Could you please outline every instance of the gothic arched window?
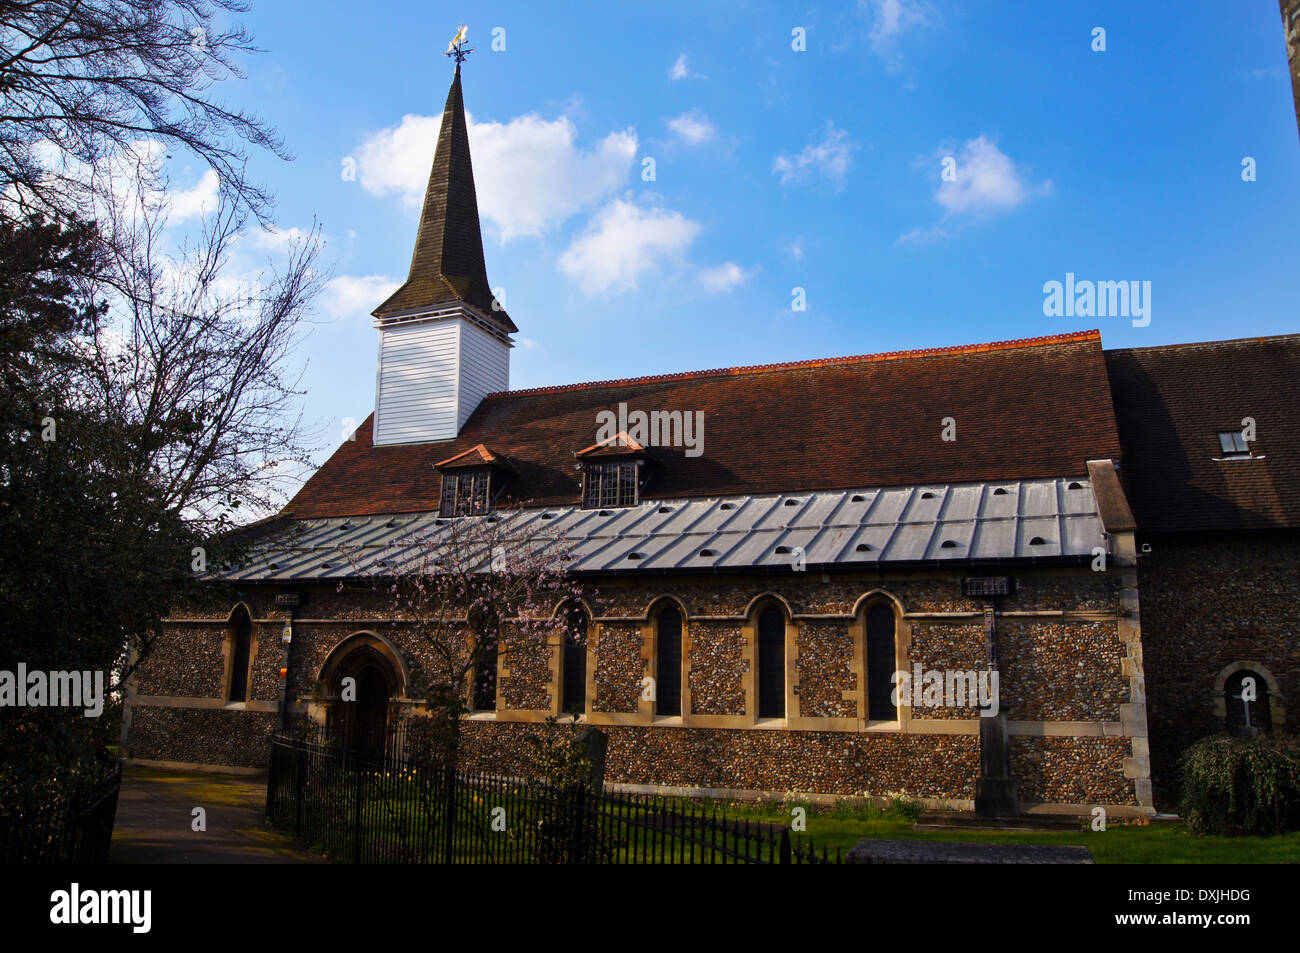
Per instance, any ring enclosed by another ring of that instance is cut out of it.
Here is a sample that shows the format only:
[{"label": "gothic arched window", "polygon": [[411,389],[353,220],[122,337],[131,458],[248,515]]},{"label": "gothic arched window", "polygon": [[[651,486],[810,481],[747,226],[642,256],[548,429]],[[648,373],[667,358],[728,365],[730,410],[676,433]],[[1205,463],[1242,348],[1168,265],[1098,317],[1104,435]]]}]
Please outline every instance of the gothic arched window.
[{"label": "gothic arched window", "polygon": [[783,611],[774,603],[768,603],[759,613],[757,621],[757,637],[756,656],[757,666],[756,689],[758,718],[786,718],[786,663],[785,659],[786,621]]},{"label": "gothic arched window", "polygon": [[1226,729],[1230,734],[1248,737],[1271,733],[1272,723],[1268,686],[1261,674],[1249,669],[1241,669],[1229,676],[1224,687],[1226,711]]},{"label": "gothic arched window", "polygon": [[585,610],[574,606],[567,611],[562,655],[561,676],[561,712],[581,715],[585,712],[586,704],[587,641],[589,626],[589,621]]},{"label": "gothic arched window", "polygon": [[678,716],[682,714],[681,697],[681,674],[683,617],[677,606],[670,602],[664,604],[656,618],[655,656],[655,689],[654,714],[658,716]]},{"label": "gothic arched window", "polygon": [[865,615],[865,659],[867,720],[894,721],[898,719],[897,709],[892,700],[894,685],[893,676],[896,669],[896,629],[894,609],[888,602],[880,601],[869,606]]},{"label": "gothic arched window", "polygon": [[231,618],[229,633],[230,658],[228,702],[247,702],[250,661],[251,657],[251,619],[246,608],[241,604],[236,609]]}]

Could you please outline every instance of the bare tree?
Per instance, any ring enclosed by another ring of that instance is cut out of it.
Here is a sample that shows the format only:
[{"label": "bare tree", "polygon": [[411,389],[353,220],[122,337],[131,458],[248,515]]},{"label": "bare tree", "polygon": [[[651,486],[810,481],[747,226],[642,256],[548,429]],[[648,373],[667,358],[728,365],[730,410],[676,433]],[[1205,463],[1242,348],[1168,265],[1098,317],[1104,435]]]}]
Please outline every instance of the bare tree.
[{"label": "bare tree", "polygon": [[247,112],[222,105],[210,95],[216,82],[243,75],[237,61],[241,55],[258,51],[244,27],[224,24],[227,15],[248,10],[242,0],[0,0],[0,190],[23,202],[70,212],[79,206],[80,167],[92,166],[141,140],[155,140],[169,149],[185,149],[200,157],[218,176],[223,199],[267,224],[272,197],[246,177],[246,144],[266,149],[283,158],[290,157],[282,141],[269,126]]},{"label": "bare tree", "polygon": [[311,307],[326,277],[316,266],[322,245],[319,228],[285,237],[283,261],[240,276],[233,273],[232,254],[246,235],[241,207],[227,200],[204,219],[200,230],[176,247],[165,233],[167,206],[143,173],[141,177],[94,182],[108,234],[106,267],[99,277],[100,295],[110,308],[94,339],[93,377],[86,384],[129,437],[128,470],[154,481],[164,505],[201,533],[212,536],[236,524],[277,511],[300,472],[310,466],[311,441],[298,408],[300,373],[291,362]]}]

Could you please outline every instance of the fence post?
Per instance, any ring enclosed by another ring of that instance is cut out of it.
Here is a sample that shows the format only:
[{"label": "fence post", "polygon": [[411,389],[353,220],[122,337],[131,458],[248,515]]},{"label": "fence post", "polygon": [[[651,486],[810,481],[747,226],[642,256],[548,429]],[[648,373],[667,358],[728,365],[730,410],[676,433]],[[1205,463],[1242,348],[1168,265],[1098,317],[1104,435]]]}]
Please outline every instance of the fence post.
[{"label": "fence post", "polygon": [[273,734],[270,745],[270,755],[265,812],[267,820],[273,825],[275,824],[274,808],[275,796],[277,785],[277,771],[279,751]]},{"label": "fence post", "polygon": [[568,800],[571,812],[568,863],[576,864],[584,862],[585,840],[584,833],[586,814],[585,808],[586,790],[585,785],[578,785],[572,792]]},{"label": "fence post", "polygon": [[791,864],[791,848],[790,837],[788,829],[782,828],[779,852],[779,864]]},{"label": "fence post", "polygon": [[306,770],[305,766],[306,748],[302,742],[297,742],[294,747],[296,752],[296,763],[295,782],[296,796],[295,819],[295,836],[301,840],[302,834],[302,813],[304,794],[306,783]]},{"label": "fence post", "polygon": [[354,863],[361,863],[362,845],[362,797],[363,773],[358,765],[354,767],[356,779],[354,798],[355,802],[354,813]]},{"label": "fence post", "polygon": [[456,769],[454,763],[449,763],[445,773],[446,779],[445,809],[443,845],[444,851],[442,863],[452,863],[456,785]]}]

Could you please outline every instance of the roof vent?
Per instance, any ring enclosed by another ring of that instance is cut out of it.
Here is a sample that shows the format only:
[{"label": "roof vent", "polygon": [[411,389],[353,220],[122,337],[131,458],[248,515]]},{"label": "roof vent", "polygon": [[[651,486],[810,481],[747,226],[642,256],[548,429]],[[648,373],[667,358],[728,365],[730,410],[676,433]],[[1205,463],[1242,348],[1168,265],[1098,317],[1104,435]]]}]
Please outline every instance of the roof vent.
[{"label": "roof vent", "polygon": [[665,513],[670,513],[674,511],[670,507],[666,506],[662,506],[658,508],[657,512],[662,514]]},{"label": "roof vent", "polygon": [[390,520],[384,524],[386,528],[392,528],[396,526],[396,521]]},{"label": "roof vent", "polygon": [[574,557],[570,554],[566,553],[560,555],[559,560],[566,562],[571,561]]},{"label": "roof vent", "polygon": [[279,570],[279,565],[275,563],[269,563],[268,568],[272,570]]},{"label": "roof vent", "polygon": [[854,494],[851,498],[850,502],[864,502],[866,499],[864,495],[860,494]]},{"label": "roof vent", "polygon": [[855,548],[855,552],[867,552],[872,550],[871,544],[863,543],[859,543]]},{"label": "roof vent", "polygon": [[784,503],[785,506],[793,506],[797,505],[800,501],[796,499],[790,498],[792,499],[787,499]]},{"label": "roof vent", "polygon": [[500,517],[496,515],[488,515],[486,518],[486,522],[492,523],[496,523],[500,521]]},{"label": "roof vent", "polygon": [[935,493],[928,491],[921,493],[921,499],[931,499],[935,497]]},{"label": "roof vent", "polygon": [[332,567],[330,563],[321,563],[321,569],[326,570],[330,570]]},{"label": "roof vent", "polygon": [[946,540],[941,543],[940,548],[945,549],[958,548],[960,544],[953,540]]},{"label": "roof vent", "polygon": [[776,546],[775,553],[781,555],[790,554],[792,551],[790,546],[784,545]]},{"label": "roof vent", "polygon": [[1008,492],[1006,488],[998,487],[993,491],[993,495],[998,496],[1003,495],[1007,495]]},{"label": "roof vent", "polygon": [[711,557],[717,555],[716,551],[711,549],[702,549],[699,554],[700,557]]},{"label": "roof vent", "polygon": [[343,523],[337,528],[341,531],[347,531],[351,526],[347,523]]},{"label": "roof vent", "polygon": [[597,515],[602,516],[607,516],[611,515],[611,511],[607,510],[600,510]]},{"label": "roof vent", "polygon": [[1077,481],[1073,481],[1067,485],[1066,490],[1072,490],[1083,489],[1082,484]]},{"label": "roof vent", "polygon": [[643,558],[643,554],[636,552],[629,552],[626,558],[630,560],[639,560]]},{"label": "roof vent", "polygon": [[1036,545],[1043,545],[1047,544],[1045,539],[1039,536],[1032,537],[1029,542],[1029,545],[1033,546]]},{"label": "roof vent", "polygon": [[720,510],[730,510],[735,508],[735,505],[733,503],[725,502],[720,505]]}]

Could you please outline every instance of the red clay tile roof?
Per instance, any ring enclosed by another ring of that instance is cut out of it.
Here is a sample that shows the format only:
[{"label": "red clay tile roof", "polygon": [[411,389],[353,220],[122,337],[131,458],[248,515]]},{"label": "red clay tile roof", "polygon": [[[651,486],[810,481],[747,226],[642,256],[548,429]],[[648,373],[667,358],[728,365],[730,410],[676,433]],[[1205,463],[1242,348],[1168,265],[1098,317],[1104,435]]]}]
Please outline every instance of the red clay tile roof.
[{"label": "red clay tile roof", "polygon": [[[519,474],[505,489],[512,498],[547,505],[578,502],[580,486],[575,454],[597,439],[597,413],[619,409],[704,412],[703,454],[688,457],[683,447],[654,447],[659,462],[643,495],[648,499],[1083,475],[1089,459],[1118,458],[1120,448],[1098,331],[1028,340],[710,371],[503,393],[485,398],[454,441],[373,447],[369,418],[303,487],[284,512],[297,518],[431,511],[438,507],[440,478],[433,465],[482,443],[508,456]],[[956,419],[956,441],[941,440],[946,416]]]},{"label": "red clay tile roof", "polygon": [[[1270,337],[1105,351],[1125,461],[1122,476],[1141,533],[1300,528],[1300,334]],[[1265,459],[1215,461],[1221,455],[1217,432],[1241,429],[1245,416],[1256,419],[1255,453]]]},{"label": "red clay tile roof", "polygon": [[645,453],[645,446],[634,440],[624,431],[621,431],[608,440],[603,440],[577,451],[574,456],[580,459],[595,456],[630,456]]},{"label": "red clay tile roof", "polygon": [[488,465],[495,465],[504,469],[510,469],[503,455],[495,453],[483,444],[480,443],[448,458],[434,463],[434,467],[440,469],[451,469],[473,467]]}]

